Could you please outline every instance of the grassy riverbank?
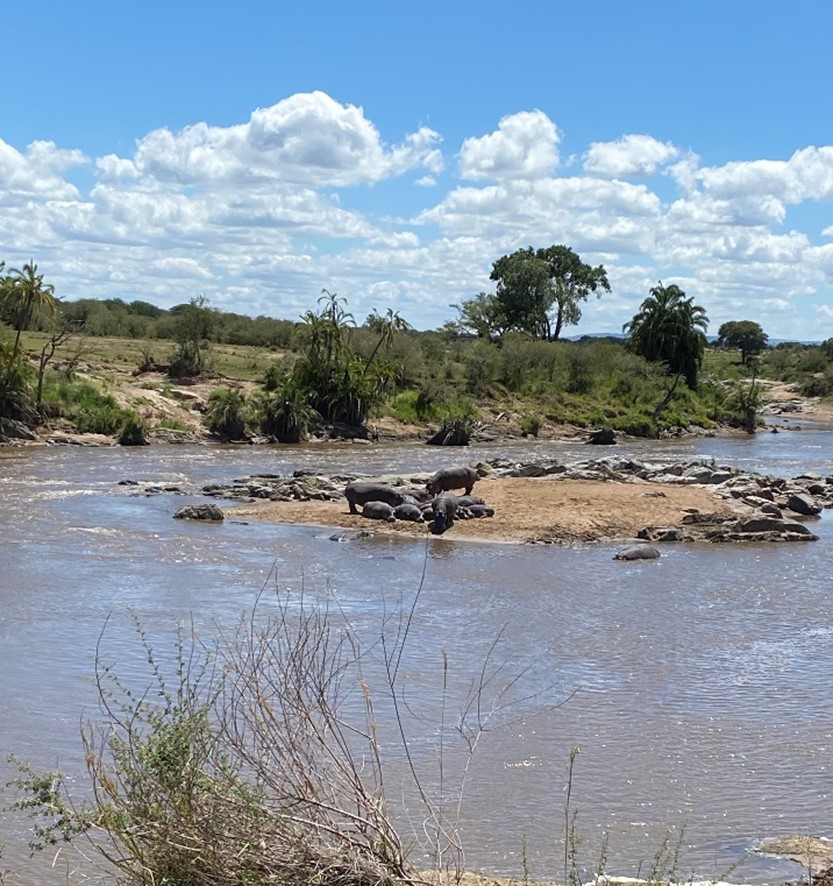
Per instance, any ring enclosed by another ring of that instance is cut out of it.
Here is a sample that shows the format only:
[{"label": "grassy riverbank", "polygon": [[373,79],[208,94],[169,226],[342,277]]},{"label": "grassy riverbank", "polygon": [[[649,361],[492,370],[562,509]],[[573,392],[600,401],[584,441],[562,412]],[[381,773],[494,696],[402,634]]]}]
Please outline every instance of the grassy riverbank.
[{"label": "grassy riverbank", "polygon": [[[707,350],[701,381],[696,392],[675,384],[659,368],[625,352],[622,344],[614,341],[556,342],[509,341],[501,347],[480,341],[444,340],[437,333],[418,338],[402,336],[385,360],[396,369],[366,419],[386,439],[426,439],[444,420],[457,419],[494,437],[524,435],[566,437],[605,427],[642,437],[696,428],[715,433],[740,424],[745,397],[758,408],[770,399],[791,403],[790,409],[821,415],[826,408],[821,398],[802,395],[807,382],[779,383],[754,379],[727,351]],[[206,347],[205,365],[199,374],[179,376],[166,369],[177,345],[171,340],[76,336],[59,344],[44,371],[41,431],[65,433],[78,432],[114,435],[129,415],[142,424],[151,440],[180,436],[203,439],[224,435],[224,422],[232,412],[241,433],[250,438],[269,432],[268,416],[275,407],[275,386],[298,358],[293,351],[254,346],[214,343]],[[22,336],[22,353],[27,357],[33,372],[50,338],[47,333],[28,332]],[[360,329],[356,345],[368,350],[371,343]]]}]

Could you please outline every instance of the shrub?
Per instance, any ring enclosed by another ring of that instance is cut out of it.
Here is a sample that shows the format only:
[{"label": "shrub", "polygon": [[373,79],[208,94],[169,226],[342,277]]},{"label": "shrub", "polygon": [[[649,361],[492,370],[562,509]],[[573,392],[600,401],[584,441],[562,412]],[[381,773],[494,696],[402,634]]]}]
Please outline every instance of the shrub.
[{"label": "shrub", "polygon": [[[411,783],[397,786],[418,805],[420,851],[429,852],[436,871],[461,870],[462,858],[458,821],[465,774],[480,738],[505,706],[529,697],[516,678],[504,682],[501,665],[492,662],[493,641],[474,686],[459,700],[462,713],[454,729],[439,736],[444,748],[456,735],[463,753],[459,802],[449,804],[445,792],[435,803],[419,777],[405,728],[407,701],[398,676],[408,632],[401,627],[412,613],[399,612],[399,626],[366,650],[349,622],[284,591],[269,601],[269,613],[244,612],[236,631],[224,632],[216,643],[202,643],[178,629],[173,654],[159,655],[136,623],[148,683],[143,691],[134,672],[124,682],[117,666],[103,660],[104,631],[96,653],[95,673],[101,720],[84,724],[83,741],[91,788],[86,802],[69,796],[59,773],[39,774],[22,763],[15,808],[33,816],[36,849],[90,835],[90,847],[118,869],[118,882],[131,886],[221,886],[256,883],[260,886],[390,886],[403,882],[421,882],[387,808],[385,754],[408,760]],[[377,735],[377,722],[392,725],[395,732],[384,742]],[[371,698],[367,675],[376,674],[383,688]],[[445,684],[440,690],[445,701],[456,704]]]},{"label": "shrub", "polygon": [[204,421],[209,430],[218,436],[227,440],[238,440],[244,437],[246,430],[245,412],[246,404],[245,396],[239,391],[231,388],[218,388],[211,392],[208,401]]},{"label": "shrub", "polygon": [[125,419],[118,436],[118,441],[121,446],[139,446],[148,445],[147,432],[146,425],[135,412],[129,412]]}]

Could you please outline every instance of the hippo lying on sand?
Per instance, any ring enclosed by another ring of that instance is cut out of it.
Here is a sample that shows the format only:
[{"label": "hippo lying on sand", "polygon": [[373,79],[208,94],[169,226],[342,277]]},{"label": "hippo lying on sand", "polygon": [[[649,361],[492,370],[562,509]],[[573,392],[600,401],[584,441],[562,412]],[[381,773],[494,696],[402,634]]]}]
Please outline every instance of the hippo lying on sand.
[{"label": "hippo lying on sand", "polygon": [[383,520],[391,522],[396,519],[393,507],[385,502],[381,501],[370,501],[363,504],[362,516],[372,519]]},{"label": "hippo lying on sand", "polygon": [[452,526],[457,512],[457,504],[456,497],[452,494],[448,492],[444,492],[433,500],[432,504],[433,516],[433,520],[430,531],[434,534],[442,534]]},{"label": "hippo lying on sand", "polygon": [[369,482],[358,481],[349,484],[344,490],[344,494],[349,504],[350,513],[354,514],[358,513],[356,505],[363,505],[369,502],[385,502],[393,508],[403,502],[403,495],[393,488],[384,484]]},{"label": "hippo lying on sand", "polygon": [[443,492],[464,487],[466,495],[470,495],[474,484],[478,478],[478,474],[474,468],[466,466],[456,466],[439,470],[426,482],[426,488],[433,496]]},{"label": "hippo lying on sand", "polygon": [[615,554],[613,559],[622,560],[627,560],[656,559],[661,556],[660,551],[652,545],[640,544],[638,545],[632,545],[621,549]]},{"label": "hippo lying on sand", "polygon": [[425,521],[422,510],[415,504],[406,502],[395,507],[394,512],[396,519],[421,523]]}]

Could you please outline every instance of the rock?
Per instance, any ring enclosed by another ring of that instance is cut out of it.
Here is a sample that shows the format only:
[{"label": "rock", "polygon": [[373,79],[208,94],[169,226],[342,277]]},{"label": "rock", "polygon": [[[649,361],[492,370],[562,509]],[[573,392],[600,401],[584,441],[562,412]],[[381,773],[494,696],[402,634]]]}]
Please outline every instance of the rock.
[{"label": "rock", "polygon": [[794,494],[788,496],[786,504],[787,509],[799,514],[806,516],[811,516],[819,514],[823,508],[810,496],[805,494]]},{"label": "rock", "polygon": [[36,433],[23,423],[12,419],[0,417],[0,437],[4,437],[10,439],[34,441],[39,439]]},{"label": "rock", "polygon": [[655,527],[645,527],[637,532],[637,538],[648,541],[655,542],[678,542],[684,540],[684,535],[680,529],[672,527],[661,528]]},{"label": "rock", "polygon": [[585,442],[592,445],[615,445],[617,442],[613,429],[606,428],[593,432]]},{"label": "rock", "polygon": [[213,522],[220,522],[224,520],[224,515],[221,509],[217,506],[213,504],[198,504],[185,506],[176,511],[173,517],[177,519],[186,519]]}]

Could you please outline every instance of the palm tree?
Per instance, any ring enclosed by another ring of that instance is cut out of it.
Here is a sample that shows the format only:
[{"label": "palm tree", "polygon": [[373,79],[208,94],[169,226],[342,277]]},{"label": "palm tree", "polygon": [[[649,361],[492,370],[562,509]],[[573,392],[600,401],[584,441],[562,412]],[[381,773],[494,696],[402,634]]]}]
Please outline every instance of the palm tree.
[{"label": "palm tree", "polygon": [[57,311],[58,302],[54,295],[54,286],[43,283],[43,275],[37,273],[37,265],[32,260],[20,269],[11,269],[0,286],[0,299],[11,305],[14,317],[13,324],[16,330],[16,334],[9,365],[12,365],[18,357],[21,332],[27,328],[34,314],[46,310],[53,314]]},{"label": "palm tree", "polygon": [[369,316],[366,325],[374,330],[380,337],[366,364],[366,371],[370,367],[380,347],[384,346],[387,351],[391,347],[395,333],[405,333],[413,327],[400,316],[398,312],[389,308],[383,317],[375,311]]},{"label": "palm tree", "polygon": [[703,308],[694,304],[692,298],[686,298],[683,290],[675,284],[664,286],[661,282],[649,290],[649,297],[644,300],[638,313],[622,329],[628,336],[628,349],[650,361],[665,363],[670,374],[684,378],[689,388],[695,389],[703,358],[706,343],[705,332],[708,327],[708,319]]}]

